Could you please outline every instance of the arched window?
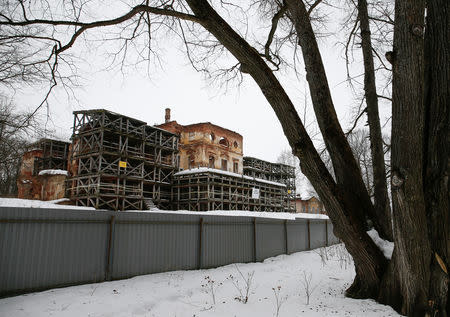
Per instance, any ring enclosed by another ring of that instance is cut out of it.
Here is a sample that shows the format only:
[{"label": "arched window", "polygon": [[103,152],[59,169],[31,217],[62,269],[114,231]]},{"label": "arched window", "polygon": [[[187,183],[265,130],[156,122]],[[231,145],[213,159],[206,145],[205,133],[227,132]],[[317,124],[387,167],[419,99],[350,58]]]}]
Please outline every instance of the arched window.
[{"label": "arched window", "polygon": [[213,132],[212,131],[209,135],[209,140],[210,138],[211,143],[213,143],[215,139],[215,136]]},{"label": "arched window", "polygon": [[239,145],[236,140],[235,142],[234,140],[233,144],[234,148],[238,148],[238,144]]},{"label": "arched window", "polygon": [[228,141],[225,137],[221,137],[219,141],[219,143],[220,145],[228,147],[229,146],[229,142]]}]

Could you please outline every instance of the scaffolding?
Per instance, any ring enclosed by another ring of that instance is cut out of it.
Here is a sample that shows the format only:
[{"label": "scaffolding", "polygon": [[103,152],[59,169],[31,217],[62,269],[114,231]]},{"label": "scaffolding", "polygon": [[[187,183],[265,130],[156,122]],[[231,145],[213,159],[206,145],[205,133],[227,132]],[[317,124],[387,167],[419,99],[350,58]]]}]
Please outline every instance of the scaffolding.
[{"label": "scaffolding", "polygon": [[74,111],[74,119],[72,141],[72,148],[70,159],[72,166],[72,176],[69,180],[69,196],[77,205],[94,207],[98,209],[127,210],[140,210],[148,208],[154,204],[161,209],[168,209],[170,205],[172,176],[178,168],[178,136],[167,131],[150,126],[142,121],[101,109],[98,110]]},{"label": "scaffolding", "polygon": [[40,150],[42,153],[40,157],[35,157],[34,162],[33,174],[36,175],[42,170],[55,169],[67,170],[67,161],[70,143],[62,141],[49,139],[41,139],[33,144],[31,146],[33,150]]},{"label": "scaffolding", "polygon": [[286,201],[286,185],[258,179],[242,175],[211,169],[195,171],[195,169],[181,172],[175,175],[172,190],[172,195],[174,203],[174,208],[178,210],[203,211],[214,210],[234,210],[261,211],[282,212],[287,210]]},{"label": "scaffolding", "polygon": [[284,164],[278,163],[273,163],[269,162],[259,159],[251,157],[243,157],[243,169],[244,175],[257,178],[279,183],[286,185],[286,199],[287,211],[291,212],[295,212],[295,195],[296,191],[295,178],[295,167]]}]

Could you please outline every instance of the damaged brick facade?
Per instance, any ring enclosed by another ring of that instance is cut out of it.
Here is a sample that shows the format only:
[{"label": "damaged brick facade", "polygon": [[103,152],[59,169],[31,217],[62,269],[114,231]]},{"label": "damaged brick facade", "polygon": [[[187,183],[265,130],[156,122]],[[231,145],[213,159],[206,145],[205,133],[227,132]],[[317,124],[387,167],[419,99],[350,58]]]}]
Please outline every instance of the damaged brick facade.
[{"label": "damaged brick facade", "polygon": [[195,211],[210,210],[233,210],[293,212],[294,207],[292,203],[295,190],[294,167],[243,156],[243,137],[238,133],[208,122],[185,125],[170,120],[170,109],[166,109],[165,123],[155,126],[150,126],[140,120],[102,109],[74,111],[72,143],[43,139],[34,144],[33,148],[24,155],[18,185],[20,198],[46,200],[53,200],[68,197],[73,204],[101,209],[118,210],[168,209],[172,208]]},{"label": "damaged brick facade", "polygon": [[[67,177],[64,172],[67,165],[67,156],[69,143],[50,139],[42,139],[31,145],[30,150],[23,154],[20,172],[17,180],[18,194],[18,198],[27,199],[46,200],[44,201],[59,199],[65,197],[66,179]],[[62,171],[54,173],[45,173],[39,176],[39,172],[45,170]]]},{"label": "damaged brick facade", "polygon": [[295,200],[296,213],[300,213],[322,214],[326,215],[326,212],[323,203],[317,198],[313,196],[313,197],[308,198],[306,199],[302,199],[298,196]]},{"label": "damaged brick facade", "polygon": [[243,172],[243,138],[240,134],[213,124],[209,122],[199,123],[187,125],[181,125],[174,121],[170,121],[170,109],[166,109],[165,123],[155,126],[179,135],[180,137],[179,151],[180,159],[180,168],[184,170],[192,168],[202,167],[206,167],[242,174]]}]

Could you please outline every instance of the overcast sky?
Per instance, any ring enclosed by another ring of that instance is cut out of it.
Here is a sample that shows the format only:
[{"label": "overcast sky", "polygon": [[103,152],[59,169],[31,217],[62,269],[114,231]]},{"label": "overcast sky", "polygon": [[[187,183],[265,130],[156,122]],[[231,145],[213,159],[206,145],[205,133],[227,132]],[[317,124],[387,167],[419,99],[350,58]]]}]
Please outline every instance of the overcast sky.
[{"label": "overcast sky", "polygon": [[[216,86],[209,86],[208,82],[190,66],[184,54],[179,51],[176,46],[166,45],[163,55],[164,60],[163,69],[154,69],[148,78],[145,74],[145,70],[141,72],[129,72],[123,76],[119,73],[101,71],[95,67],[99,56],[87,56],[88,63],[81,70],[83,88],[74,89],[76,100],[66,94],[62,88],[56,89],[49,101],[50,120],[47,124],[48,128],[55,130],[58,137],[68,140],[71,134],[74,110],[103,108],[142,120],[151,125],[164,122],[164,108],[171,107],[172,119],[181,124],[188,124],[207,121],[239,133],[244,137],[244,155],[257,157],[269,161],[275,161],[282,150],[288,149],[288,144],[276,116],[258,88],[248,75],[244,75],[244,81],[239,88],[233,87],[226,90]],[[351,109],[355,104],[352,94],[346,83],[345,63],[342,57],[342,48],[334,45],[330,42],[321,41],[321,48],[331,89],[338,114],[345,130],[352,117]],[[302,113],[304,105],[305,82],[304,75],[299,81],[291,74],[278,74],[298,110]],[[42,100],[45,89],[22,90],[16,93],[16,103],[22,108],[32,109]],[[313,120],[311,107],[309,103],[307,124]]]}]

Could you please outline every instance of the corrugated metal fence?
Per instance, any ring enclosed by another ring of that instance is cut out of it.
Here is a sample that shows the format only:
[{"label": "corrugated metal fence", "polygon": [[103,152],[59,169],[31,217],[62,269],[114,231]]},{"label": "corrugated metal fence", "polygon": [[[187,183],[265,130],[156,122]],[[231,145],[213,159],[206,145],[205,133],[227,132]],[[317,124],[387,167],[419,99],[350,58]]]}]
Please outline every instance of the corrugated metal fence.
[{"label": "corrugated metal fence", "polygon": [[215,267],[232,263],[258,262],[273,256],[306,250],[337,243],[337,238],[333,235],[331,221],[307,219],[287,220],[264,218],[225,216],[210,216],[186,214],[92,211],[0,207],[0,296],[4,296],[64,286],[126,278],[138,275],[176,270],[183,270]]}]

